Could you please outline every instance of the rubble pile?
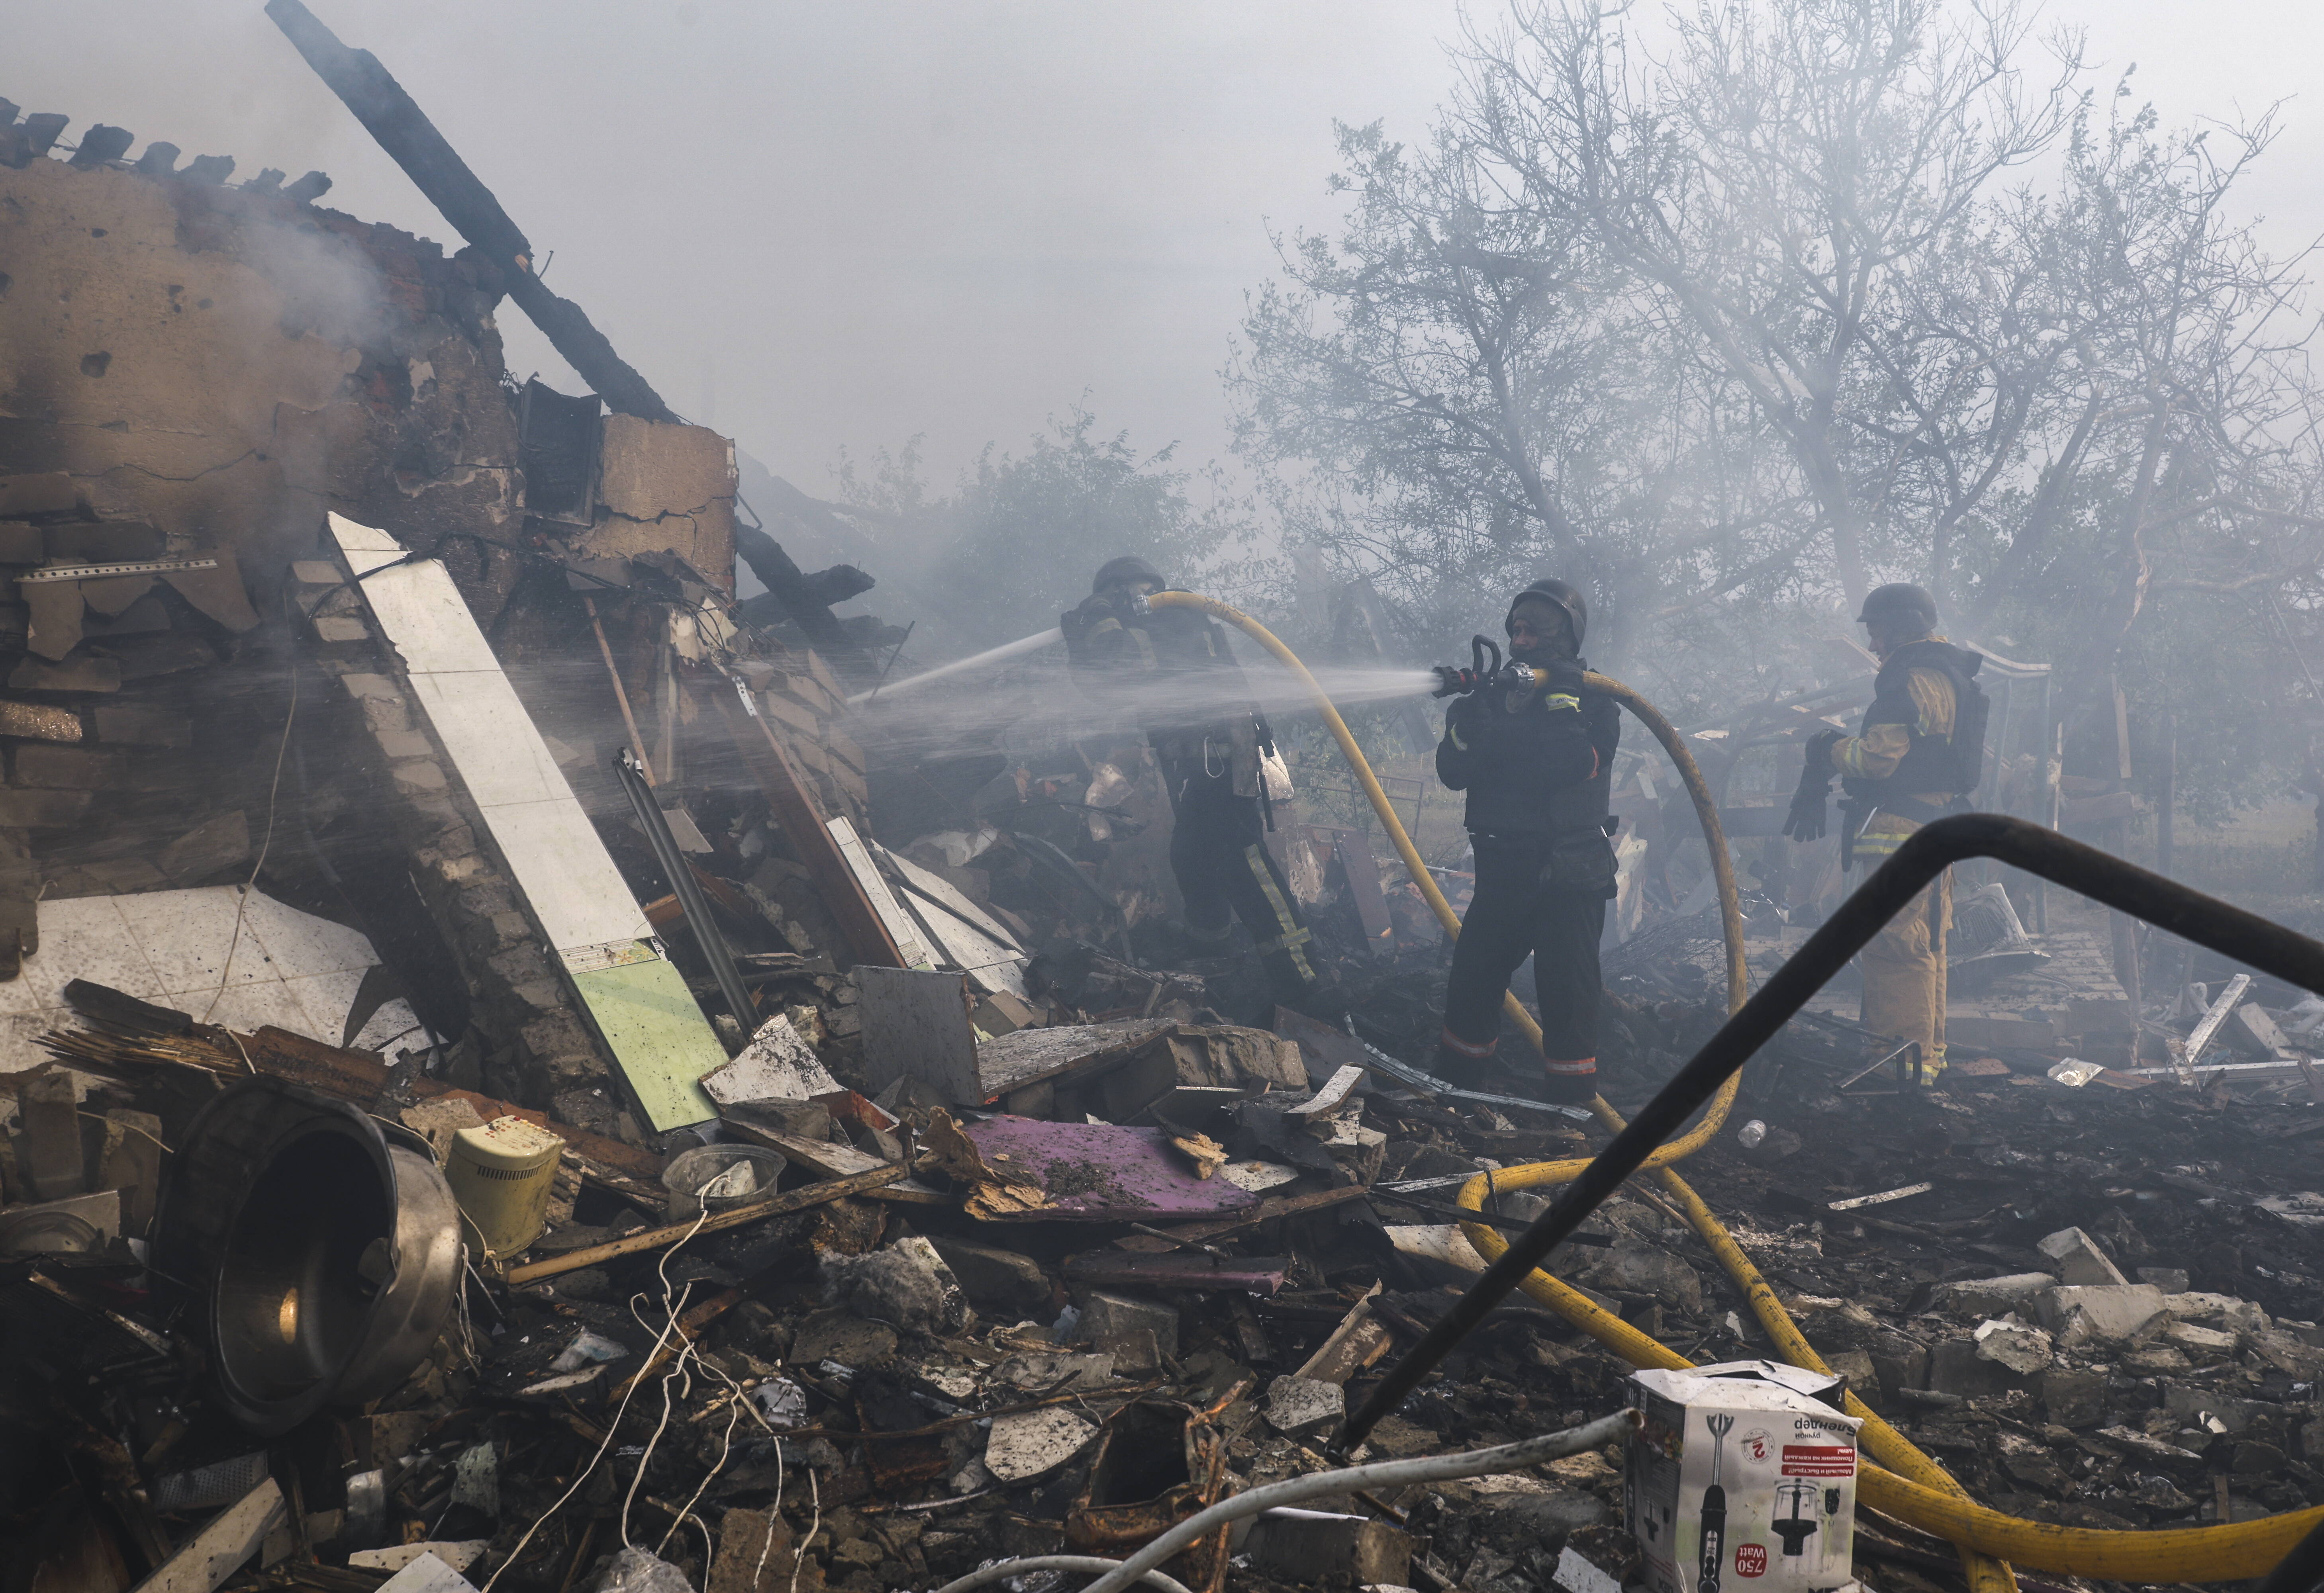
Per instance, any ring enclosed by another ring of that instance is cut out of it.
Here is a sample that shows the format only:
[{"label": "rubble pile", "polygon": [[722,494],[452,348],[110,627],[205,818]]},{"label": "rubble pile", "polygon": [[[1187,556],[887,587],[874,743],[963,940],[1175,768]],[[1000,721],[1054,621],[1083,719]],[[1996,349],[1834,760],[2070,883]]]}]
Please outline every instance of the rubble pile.
[{"label": "rubble pile", "polygon": [[[140,237],[232,403],[194,391],[126,334],[0,465],[0,1537],[14,1585],[55,1593],[312,1588],[325,1593],[870,1593],[933,1588],[1007,1556],[1122,1556],[1232,1494],[1338,1467],[1333,1436],[1481,1271],[1476,1225],[1523,1228],[1550,1202],[1493,1174],[1601,1150],[1608,1127],[1516,1070],[1456,1082],[1432,1076],[1450,943],[1368,831],[1295,792],[1266,797],[1268,846],[1312,927],[1313,995],[1279,1006],[1253,945],[1185,935],[1168,862],[1172,803],[1140,726],[1065,699],[1056,666],[1034,658],[875,712],[909,631],[831,609],[874,586],[853,566],[802,572],[774,533],[839,511],[786,487],[766,526],[744,525],[732,444],[676,419],[571,304],[549,296],[483,185],[456,186],[459,255],[314,207],[328,180],[243,184],[89,129],[70,165],[46,157],[64,122],[0,103],[0,219],[85,255],[27,254],[13,315],[124,268],[97,240]],[[1685,1168],[1836,1374],[1992,1507],[2036,1521],[2122,1530],[2247,1520],[2324,1501],[2324,1182],[2315,1175],[2324,1002],[1963,870],[1951,1064],[1939,1082],[1822,998],[1750,1060],[1734,1111]],[[1184,1586],[1616,1593],[1640,1564],[1618,1516],[1629,1461],[1613,1446],[1502,1474],[1354,1490],[1221,1527],[1164,1568]],[[1635,1113],[1724,1022],[1721,923],[1690,797],[1637,750],[1624,754],[1599,1078],[1614,1106]],[[1368,1458],[1441,1455],[1579,1425],[1623,1407],[1629,1367],[1556,1313],[1512,1297],[1368,1434]],[[1698,1364],[1772,1357],[1748,1301],[1657,1185],[1641,1181],[1597,1209],[1550,1266],[1599,1306]],[[1846,889],[1837,864],[1796,871],[1753,750],[1790,750],[1868,688],[1868,677],[1696,729],[1748,877],[1746,966],[1764,979]],[[503,292],[540,318],[613,407],[508,378],[490,318]],[[1854,1569],[1876,1593],[1962,1586],[1947,1546],[1866,1512]],[[250,259],[321,249],[365,289],[355,320],[310,319]],[[400,88],[292,3],[276,16],[349,104]],[[274,330],[233,362],[202,315],[224,299]],[[1992,805],[2052,812],[2034,760],[2012,752]],[[766,591],[737,600],[738,557]]]},{"label": "rubble pile", "polygon": [[[1605,1131],[1544,1110],[1528,1119],[1341,1071],[1356,1035],[1286,1010],[1276,1032],[1158,1017],[1032,1027],[971,1042],[980,1077],[1038,1080],[976,1106],[908,1072],[869,1097],[861,1066],[805,1046],[789,1017],[769,1018],[752,1050],[788,1058],[811,1092],[735,1096],[707,1145],[649,1152],[557,1123],[554,1183],[521,1250],[483,1256],[442,1331],[393,1390],[263,1443],[223,1414],[196,1367],[202,1325],[151,1312],[158,1287],[118,1239],[152,1200],[160,1140],[180,1144],[196,1082],[256,1069],[365,1106],[457,1163],[459,1137],[509,1119],[508,1106],[313,1040],[217,1030],[83,986],[73,1062],[107,1075],[77,1110],[60,1073],[26,1082],[9,1165],[12,1194],[53,1195],[75,1175],[99,1188],[9,1215],[77,1214],[98,1233],[8,1264],[12,1415],[74,1478],[32,1540],[36,1562],[63,1564],[122,1529],[156,1555],[281,1494],[225,1585],[359,1588],[406,1573],[420,1548],[475,1586],[610,1588],[672,1574],[692,1588],[931,1588],[1000,1554],[1119,1552],[1222,1495],[1329,1466],[1322,1446],[1385,1367],[1448,1307],[1478,1262],[1452,1220],[1454,1193],[1480,1170],[1589,1152]],[[1730,1126],[1687,1169],[1835,1372],[1993,1507],[2033,1519],[2120,1529],[2248,1519],[2324,1500],[2319,1199],[2308,1192],[2317,1109],[2213,1088],[2072,1086],[2016,1064],[1960,1063],[1942,1091],[1840,1089],[1878,1040],[1830,1017],[1798,1022],[1753,1063]],[[1634,1553],[1618,1528],[1618,1450],[1517,1474],[1348,1498],[1331,1510],[1259,1520],[1174,1562],[1189,1587],[1228,1561],[1237,1586],[1539,1587],[1572,1555],[1619,1579]],[[1625,1367],[1551,1312],[1505,1305],[1370,1440],[1375,1458],[1478,1447],[1592,1418],[1621,1402]],[[1769,1354],[1745,1301],[1678,1215],[1647,1185],[1605,1204],[1554,1265],[1595,1302],[1699,1362]],[[1949,1552],[1895,1522],[1859,1520],[1858,1572],[1876,1588],[1948,1582]],[[1640,1008],[1624,1020],[1663,1036],[1716,1016]],[[1489,1202],[1501,1222],[1526,1222],[1547,1203],[1532,1192]]]}]

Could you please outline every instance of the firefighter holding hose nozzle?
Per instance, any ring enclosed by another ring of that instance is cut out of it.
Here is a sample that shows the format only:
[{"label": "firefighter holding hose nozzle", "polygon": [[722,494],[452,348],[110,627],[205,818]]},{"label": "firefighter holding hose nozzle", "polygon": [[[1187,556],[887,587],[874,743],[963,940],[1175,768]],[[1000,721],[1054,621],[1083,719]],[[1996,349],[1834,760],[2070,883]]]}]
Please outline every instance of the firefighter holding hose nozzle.
[{"label": "firefighter holding hose nozzle", "polygon": [[[1826,731],[1809,741],[1802,777],[1784,832],[1796,842],[1814,841],[1826,833],[1827,797],[1834,774],[1842,779],[1842,870],[1859,861],[1876,868],[1926,822],[1964,810],[1981,776],[1987,699],[1973,680],[1983,658],[1936,635],[1937,612],[1932,594],[1915,585],[1886,585],[1869,593],[1858,617],[1880,663],[1873,698],[1856,736]],[[1859,956],[1863,977],[1860,1022],[1877,1033],[1919,1044],[1923,1073],[1932,1082],[1945,1070],[1947,982],[1946,942],[1950,909],[1950,875],[1941,875],[1895,916]]]},{"label": "firefighter holding hose nozzle", "polygon": [[1312,999],[1323,985],[1312,953],[1312,935],[1263,836],[1272,824],[1261,754],[1273,750],[1272,732],[1253,705],[1221,712],[1221,701],[1247,695],[1239,667],[1217,623],[1192,608],[1148,608],[1143,600],[1167,588],[1162,576],[1142,559],[1124,556],[1098,570],[1090,598],[1060,621],[1072,664],[1100,700],[1109,695],[1108,683],[1189,676],[1188,707],[1141,694],[1135,707],[1160,767],[1175,818],[1168,860],[1184,903],[1186,936],[1197,952],[1218,956],[1231,950],[1233,921],[1240,917],[1266,969],[1277,1000],[1290,1006]]},{"label": "firefighter holding hose nozzle", "polygon": [[1547,1098],[1561,1104],[1585,1104],[1595,1095],[1600,940],[1607,901],[1617,893],[1609,796],[1619,728],[1616,701],[1585,686],[1581,647],[1588,622],[1587,600],[1568,582],[1545,578],[1517,594],[1504,622],[1512,661],[1536,672],[1517,685],[1501,678],[1452,701],[1436,757],[1441,782],[1466,794],[1466,821],[1474,852],[1475,891],[1454,947],[1435,1071],[1454,1082],[1481,1083],[1495,1058],[1508,981],[1530,953],[1534,960]]}]

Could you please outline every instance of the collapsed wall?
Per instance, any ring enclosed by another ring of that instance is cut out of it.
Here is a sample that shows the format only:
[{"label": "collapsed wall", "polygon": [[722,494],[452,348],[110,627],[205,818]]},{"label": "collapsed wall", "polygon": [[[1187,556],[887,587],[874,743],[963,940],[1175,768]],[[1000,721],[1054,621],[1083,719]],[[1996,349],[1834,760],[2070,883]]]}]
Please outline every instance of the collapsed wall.
[{"label": "collapsed wall", "polygon": [[[57,129],[0,101],[0,574],[9,586],[0,608],[0,963],[38,953],[38,901],[246,882],[263,857],[267,891],[364,932],[428,1029],[454,1046],[454,1075],[556,1107],[569,1120],[629,1132],[601,1039],[576,1017],[533,914],[478,816],[319,533],[334,511],[442,563],[484,633],[536,668],[512,672],[521,691],[557,695],[568,656],[595,666],[594,643],[534,612],[570,604],[562,565],[586,572],[626,652],[650,654],[658,619],[625,603],[629,560],[659,562],[675,581],[731,594],[735,532],[733,446],[705,428],[601,415],[598,402],[510,381],[493,318],[503,284],[478,257],[314,205],[327,179],[224,184],[232,161],[206,158],[176,171],[176,150],[157,143],[138,163],[51,157]],[[564,721],[613,718],[603,677],[562,692]],[[25,1066],[54,990],[13,1021],[12,1066]],[[594,817],[619,800],[585,769],[575,780]],[[95,127],[81,150],[124,152],[128,136]],[[678,716],[676,701],[641,704],[650,728]],[[540,512],[528,501],[528,470],[541,481]],[[593,764],[599,748],[567,731]]]}]

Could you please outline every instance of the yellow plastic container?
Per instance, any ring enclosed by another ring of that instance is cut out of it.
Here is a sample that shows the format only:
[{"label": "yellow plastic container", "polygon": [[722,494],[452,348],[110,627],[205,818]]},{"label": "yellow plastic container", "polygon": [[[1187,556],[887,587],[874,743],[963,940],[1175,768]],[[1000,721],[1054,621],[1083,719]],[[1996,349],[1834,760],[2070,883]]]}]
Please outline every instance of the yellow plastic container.
[{"label": "yellow plastic container", "polygon": [[461,1128],[453,1138],[445,1174],[462,1213],[473,1226],[489,1257],[504,1258],[520,1253],[531,1245],[543,1228],[563,1139],[549,1130],[511,1114],[478,1128]]}]

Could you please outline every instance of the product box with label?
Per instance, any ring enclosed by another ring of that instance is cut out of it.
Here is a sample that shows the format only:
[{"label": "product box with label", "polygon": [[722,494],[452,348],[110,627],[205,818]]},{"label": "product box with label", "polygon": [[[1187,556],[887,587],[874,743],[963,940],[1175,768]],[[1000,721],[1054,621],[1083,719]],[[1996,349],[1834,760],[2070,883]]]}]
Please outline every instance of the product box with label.
[{"label": "product box with label", "polygon": [[1645,1423],[1629,1441],[1626,1473],[1627,1524],[1642,1553],[1646,1586],[1655,1593],[1816,1593],[1851,1587],[1858,1422],[1802,1389],[1753,1377],[1650,1369],[1632,1375],[1628,1387]]}]

